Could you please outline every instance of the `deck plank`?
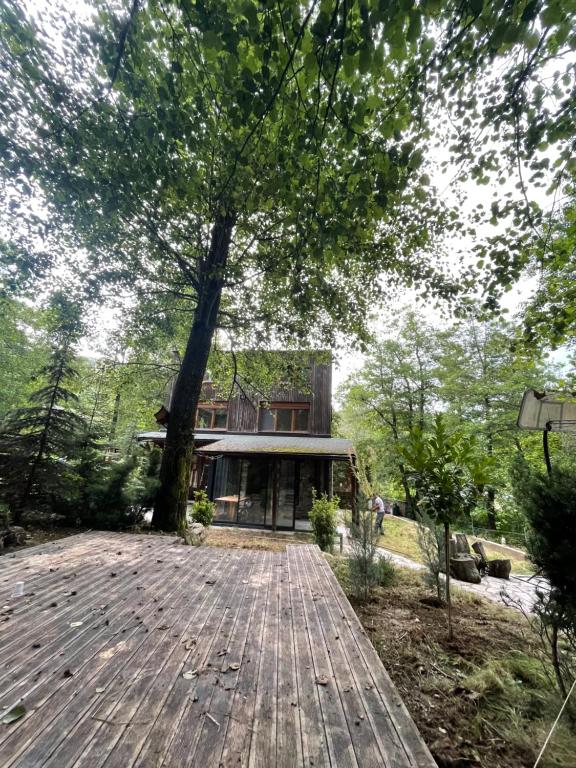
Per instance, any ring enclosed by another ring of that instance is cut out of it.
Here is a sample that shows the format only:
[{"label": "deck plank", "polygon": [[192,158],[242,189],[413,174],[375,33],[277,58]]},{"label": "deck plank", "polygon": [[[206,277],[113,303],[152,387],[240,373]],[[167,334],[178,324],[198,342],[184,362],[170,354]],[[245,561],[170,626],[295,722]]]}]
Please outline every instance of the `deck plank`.
[{"label": "deck plank", "polygon": [[368,700],[372,716],[379,719],[382,730],[376,729],[378,733],[387,733],[386,753],[394,760],[393,765],[403,766],[408,765],[418,768],[436,765],[391,679],[385,669],[353,609],[325,559],[319,556],[316,548],[303,546],[301,555],[313,557],[318,569],[323,573],[332,595],[330,602],[333,610],[340,609],[342,620],[342,629],[347,628],[351,642],[346,644],[347,651],[351,659],[350,667],[357,670],[363,670],[368,676],[364,694]]},{"label": "deck plank", "polygon": [[[0,707],[9,707],[22,698],[28,711],[20,721],[0,727],[0,765],[4,768],[156,768],[178,766],[333,768],[433,768],[434,763],[388,675],[322,554],[315,545],[288,546],[286,552],[276,552],[183,547],[172,537],[96,532],[88,532],[0,558],[0,594],[11,609],[0,624]],[[27,597],[12,601],[10,596],[14,581],[25,581]],[[181,675],[187,668],[200,670],[190,681]]]},{"label": "deck plank", "polygon": [[270,581],[270,572],[274,554],[267,552],[264,557],[263,568],[258,580],[253,609],[250,619],[245,646],[230,712],[225,739],[219,761],[217,765],[229,765],[244,766],[248,764],[251,743],[254,730],[254,716],[261,649],[263,648],[263,638]]},{"label": "deck plank", "polygon": [[[247,576],[247,586],[242,599],[242,603],[227,654],[219,660],[219,684],[213,686],[210,701],[203,707],[203,711],[210,714],[218,724],[215,729],[215,723],[206,717],[203,718],[202,725],[195,751],[190,753],[189,760],[192,765],[206,766],[219,765],[231,722],[238,720],[238,714],[234,709],[234,702],[243,666],[250,664],[246,654],[258,591],[261,587],[263,578],[267,571],[266,564],[260,556],[253,560],[253,569]],[[230,669],[229,664],[239,664],[238,670]],[[199,704],[202,700],[198,694]]]},{"label": "deck plank", "polygon": [[[244,567],[238,575],[233,578],[222,595],[221,615],[218,624],[213,626],[206,634],[206,640],[199,642],[202,648],[203,656],[198,666],[199,674],[185,699],[178,695],[177,688],[173,691],[176,702],[185,701],[175,725],[173,737],[165,753],[161,764],[168,767],[177,765],[194,764],[194,755],[201,733],[208,739],[217,738],[218,732],[222,729],[221,714],[213,705],[213,697],[216,688],[224,688],[228,686],[227,670],[229,663],[238,663],[236,654],[240,651],[242,633],[238,626],[243,624],[246,616],[244,598],[250,579],[251,569],[254,559],[252,553],[238,554],[239,559],[244,559]],[[234,637],[235,630],[239,632],[239,638]],[[184,687],[184,684],[178,681],[179,686]]]},{"label": "deck plank", "polygon": [[331,762],[345,768],[359,768],[351,737],[350,729],[336,683],[338,670],[334,669],[330,655],[330,650],[324,639],[316,608],[317,595],[311,590],[307,582],[305,565],[299,555],[299,547],[290,548],[289,559],[289,567],[294,569],[299,586],[306,627],[311,653],[312,668],[315,684],[317,688]]},{"label": "deck plank", "polygon": [[[102,698],[95,690],[102,687],[107,697],[122,681],[117,669],[125,669],[132,661],[134,655],[145,641],[167,621],[164,611],[158,610],[162,603],[187,582],[185,570],[176,583],[167,580],[166,575],[150,570],[151,581],[141,578],[139,595],[149,592],[149,596],[139,600],[134,608],[129,600],[120,600],[114,610],[93,616],[93,626],[84,626],[78,631],[87,636],[83,643],[79,634],[77,644],[59,653],[57,644],[52,657],[45,661],[44,666],[48,672],[35,687],[27,688],[25,694],[27,706],[35,711],[28,716],[13,737],[22,744],[25,733],[32,747],[18,765],[39,765],[41,760],[47,760],[60,742],[65,742],[68,748],[82,743],[75,734],[75,725],[85,716],[90,717]],[[10,744],[3,745],[0,752],[8,763]],[[74,682],[77,677],[85,683],[79,691]],[[36,740],[38,729],[42,729],[42,739]],[[70,670],[72,677],[65,677],[65,670]],[[109,593],[108,597],[113,603],[114,595]]]},{"label": "deck plank", "polygon": [[282,562],[278,592],[279,600],[278,651],[277,718],[281,726],[277,728],[276,765],[280,768],[300,768],[303,764],[302,740],[296,656],[290,587],[290,574],[286,557]]},{"label": "deck plank", "polygon": [[262,645],[259,651],[258,676],[256,682],[256,695],[253,719],[253,727],[248,764],[249,768],[266,768],[270,765],[274,765],[276,760],[277,704],[278,627],[279,617],[278,593],[280,582],[280,571],[285,554],[274,553],[272,557],[265,613],[264,630],[262,638]]}]

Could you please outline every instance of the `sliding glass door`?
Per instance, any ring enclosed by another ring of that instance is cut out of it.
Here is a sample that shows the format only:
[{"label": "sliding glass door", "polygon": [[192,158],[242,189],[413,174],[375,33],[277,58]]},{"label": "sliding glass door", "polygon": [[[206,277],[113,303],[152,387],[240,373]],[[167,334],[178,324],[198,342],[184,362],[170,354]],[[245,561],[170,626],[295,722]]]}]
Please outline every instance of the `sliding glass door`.
[{"label": "sliding glass door", "polygon": [[248,459],[223,457],[217,460],[214,475],[212,497],[216,505],[214,522],[265,527],[273,527],[273,462],[277,462],[278,488],[276,526],[282,528],[294,528],[295,482],[295,461],[262,457],[256,457]]}]

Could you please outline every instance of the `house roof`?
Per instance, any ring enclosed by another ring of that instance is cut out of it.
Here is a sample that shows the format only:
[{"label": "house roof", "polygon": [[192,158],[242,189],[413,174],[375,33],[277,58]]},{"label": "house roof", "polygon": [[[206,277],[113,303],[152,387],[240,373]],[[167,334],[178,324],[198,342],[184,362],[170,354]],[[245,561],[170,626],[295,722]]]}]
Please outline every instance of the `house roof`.
[{"label": "house roof", "polygon": [[323,437],[285,436],[273,435],[269,436],[250,434],[224,435],[215,442],[198,449],[198,453],[207,455],[236,454],[273,454],[295,456],[300,455],[342,459],[349,459],[355,454],[351,440]]},{"label": "house roof", "polygon": [[[137,438],[138,442],[159,441],[164,441],[166,438],[166,430],[159,430],[157,431],[151,431],[138,433]],[[226,436],[224,433],[195,433],[193,437],[196,442],[205,441],[211,442],[220,440]]]}]

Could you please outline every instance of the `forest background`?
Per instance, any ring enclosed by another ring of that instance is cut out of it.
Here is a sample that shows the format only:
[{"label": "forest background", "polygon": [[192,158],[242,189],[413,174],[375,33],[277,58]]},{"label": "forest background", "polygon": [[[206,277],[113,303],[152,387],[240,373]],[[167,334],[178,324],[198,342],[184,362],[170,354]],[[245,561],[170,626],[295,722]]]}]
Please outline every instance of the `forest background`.
[{"label": "forest background", "polygon": [[[54,3],[41,10],[6,0],[0,6],[3,103],[0,138],[2,293],[0,397],[3,494],[17,515],[31,504],[69,511],[87,504],[101,474],[120,487],[110,459],[122,457],[122,483],[144,486],[150,500],[149,470],[133,457],[137,432],[150,426],[169,379],[180,370],[159,487],[159,527],[180,527],[186,496],[183,468],[189,467],[197,398],[207,368],[218,381],[258,381],[258,386],[297,373],[258,362],[258,354],[242,354],[233,363],[229,351],[289,348],[297,349],[356,345],[368,362],[341,387],[335,430],[353,439],[375,485],[388,496],[410,495],[398,448],[415,425],[425,430],[435,412],[446,411],[452,423],[480,436],[483,450],[496,456],[498,469],[477,513],[482,526],[520,534],[523,525],[510,497],[509,470],[518,454],[540,463],[537,438],[519,434],[514,425],[520,395],[527,386],[570,388],[573,371],[569,350],[574,336],[574,124],[574,6],[557,2],[445,2],[268,4],[250,3],[86,3],[72,13]],[[501,298],[529,276],[535,289],[516,318],[507,323],[500,314]],[[393,328],[383,331],[375,322],[385,306],[402,307],[405,290],[427,311],[394,312]],[[562,374],[549,363],[548,351],[566,344]],[[105,306],[116,317],[105,336],[96,330]],[[565,436],[553,448],[565,454],[573,449]],[[92,360],[77,353],[88,345],[100,351]],[[430,320],[433,311],[446,316],[441,328]]]}]

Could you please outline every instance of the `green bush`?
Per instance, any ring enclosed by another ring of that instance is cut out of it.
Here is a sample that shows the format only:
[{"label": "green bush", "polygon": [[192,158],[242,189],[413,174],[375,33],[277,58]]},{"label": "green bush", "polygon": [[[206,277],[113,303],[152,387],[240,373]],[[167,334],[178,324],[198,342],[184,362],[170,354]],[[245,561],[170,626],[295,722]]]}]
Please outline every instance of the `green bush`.
[{"label": "green bush", "polygon": [[389,587],[395,582],[396,572],[393,563],[388,557],[381,557],[377,560],[376,567],[378,585],[382,587]]},{"label": "green bush", "polygon": [[337,523],[337,517],[339,502],[338,496],[330,499],[326,493],[317,496],[315,489],[313,491],[313,504],[309,517],[312,527],[315,542],[323,551],[332,552]]},{"label": "green bush", "polygon": [[209,500],[207,493],[204,490],[194,491],[194,501],[192,505],[191,519],[195,522],[200,523],[206,527],[208,527],[212,524],[215,508],[215,504]]},{"label": "green bush", "polygon": [[111,529],[126,528],[140,523],[142,519],[140,507],[134,503],[135,499],[130,487],[131,476],[135,470],[137,462],[135,457],[131,456],[123,460],[111,463],[101,462],[95,462],[86,478],[82,495],[82,502],[78,508],[78,516],[83,524],[97,528]]},{"label": "green bush", "polygon": [[358,600],[368,600],[375,586],[388,586],[393,582],[395,574],[394,569],[389,559],[378,556],[377,545],[377,534],[374,529],[372,514],[368,512],[360,512],[357,521],[351,525],[350,553],[348,561],[348,571],[350,590]]}]

